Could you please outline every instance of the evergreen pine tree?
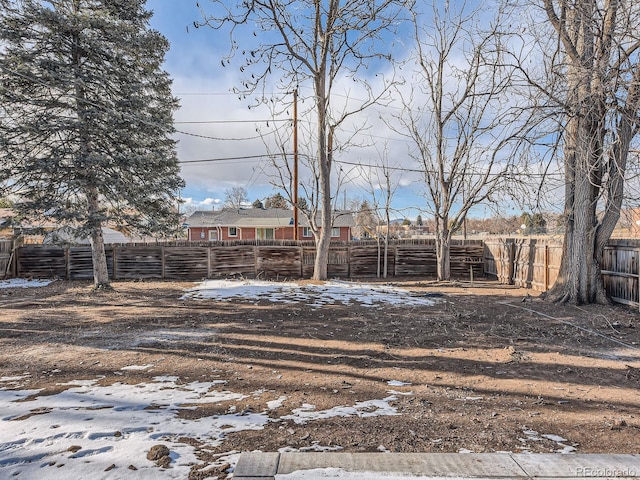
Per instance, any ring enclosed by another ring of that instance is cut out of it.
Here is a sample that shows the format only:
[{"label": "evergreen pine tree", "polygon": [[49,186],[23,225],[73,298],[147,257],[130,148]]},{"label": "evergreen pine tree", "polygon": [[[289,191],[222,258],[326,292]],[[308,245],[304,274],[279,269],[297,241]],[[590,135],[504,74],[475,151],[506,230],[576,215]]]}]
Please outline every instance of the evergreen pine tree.
[{"label": "evergreen pine tree", "polygon": [[145,0],[23,0],[6,2],[0,14],[0,103],[3,113],[0,117],[0,183],[20,196],[15,208],[32,218],[49,218],[91,238],[95,287],[109,285],[102,229],[106,224],[142,234],[169,234],[179,226],[179,220],[174,207],[183,182],[180,177],[174,141],[170,137],[173,131],[173,113],[178,105],[170,90],[171,79],[161,68],[169,42],[157,32],[149,29],[150,12],[145,9]]}]

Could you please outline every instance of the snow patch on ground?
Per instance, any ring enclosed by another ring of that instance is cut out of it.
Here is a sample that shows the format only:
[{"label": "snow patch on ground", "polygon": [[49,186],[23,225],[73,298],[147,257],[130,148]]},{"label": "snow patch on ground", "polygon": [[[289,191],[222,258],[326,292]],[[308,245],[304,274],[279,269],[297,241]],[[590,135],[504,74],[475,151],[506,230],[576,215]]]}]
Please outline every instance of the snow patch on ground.
[{"label": "snow patch on ground", "polygon": [[[7,387],[0,386],[0,478],[45,478],[49,480],[66,480],[70,478],[185,479],[192,466],[200,463],[193,447],[184,443],[183,438],[195,439],[213,447],[221,445],[228,434],[246,430],[260,430],[269,422],[288,420],[298,424],[339,416],[371,417],[398,414],[397,410],[389,404],[398,397],[390,396],[383,399],[357,402],[352,406],[340,406],[316,412],[315,406],[307,404],[280,418],[269,418],[269,411],[285,406],[286,396],[267,401],[265,412],[255,413],[231,405],[225,414],[193,419],[181,418],[180,412],[195,408],[199,405],[241,401],[249,396],[218,388],[227,381],[182,383],[177,376],[156,376],[150,383],[99,385],[102,378],[73,380],[62,385],[70,388],[56,395],[41,395],[41,390],[9,390],[11,381],[17,377],[1,377]],[[170,449],[171,462],[169,468],[162,468],[146,458],[147,452],[158,443]],[[239,452],[227,452],[205,467],[202,471],[226,464],[236,465]],[[286,447],[281,451],[340,451],[342,446],[323,446],[316,442],[298,450]],[[130,365],[122,369],[138,370],[151,365]],[[267,391],[256,391],[253,396],[269,395]]]},{"label": "snow patch on ground", "polygon": [[305,424],[310,421],[338,417],[346,417],[355,416],[363,418],[378,416],[391,416],[400,415],[396,409],[388,403],[398,399],[393,395],[381,400],[373,400],[361,402],[357,402],[354,406],[339,406],[324,410],[318,411],[315,410],[315,405],[308,404],[304,404],[299,408],[293,409],[292,414],[281,417],[284,420],[290,420],[297,424]]},{"label": "snow patch on ground", "polygon": [[25,279],[21,279],[18,278],[5,280],[0,281],[0,289],[15,288],[33,288],[46,286],[50,284],[53,280],[43,280]]},{"label": "snow patch on ground", "polygon": [[121,370],[126,371],[143,371],[153,367],[155,365],[151,364],[146,364],[144,365],[133,365],[122,367]]},{"label": "snow patch on ground", "polygon": [[539,434],[537,431],[529,429],[523,429],[523,433],[527,438],[519,438],[519,441],[524,445],[521,450],[528,451],[529,447],[525,445],[528,442],[540,442],[545,439],[556,443],[558,449],[554,450],[555,453],[566,454],[574,453],[578,444],[568,445],[566,444],[567,440],[561,436],[553,434]]},{"label": "snow patch on ground", "polygon": [[399,387],[406,386],[410,386],[411,384],[411,383],[394,380],[390,380],[386,383],[390,386]]},{"label": "snow patch on ground", "polygon": [[[38,396],[39,390],[0,390],[0,478],[46,478],[52,480],[74,478],[183,479],[187,477],[191,464],[198,463],[192,447],[178,441],[182,437],[194,438],[212,445],[219,445],[230,432],[262,429],[269,420],[266,414],[227,415],[189,420],[179,418],[180,411],[196,405],[243,399],[245,395],[213,389],[214,383],[198,382],[177,385],[174,380],[158,377],[154,382],[135,385],[117,384],[106,386],[96,385],[96,381],[74,382],[75,386],[56,395]],[[146,458],[148,450],[156,444],[164,444],[170,449],[172,461],[169,469],[162,469]]]},{"label": "snow patch on ground", "polygon": [[278,282],[254,280],[208,280],[187,291],[182,298],[216,299],[222,301],[237,299],[252,301],[267,300],[277,303],[284,303],[305,302],[312,306],[319,307],[329,304],[336,304],[351,305],[356,302],[362,305],[374,307],[382,304],[391,305],[414,306],[434,306],[434,301],[425,297],[415,296],[408,290],[392,286],[341,281],[330,281],[319,284],[302,284],[295,282]]}]

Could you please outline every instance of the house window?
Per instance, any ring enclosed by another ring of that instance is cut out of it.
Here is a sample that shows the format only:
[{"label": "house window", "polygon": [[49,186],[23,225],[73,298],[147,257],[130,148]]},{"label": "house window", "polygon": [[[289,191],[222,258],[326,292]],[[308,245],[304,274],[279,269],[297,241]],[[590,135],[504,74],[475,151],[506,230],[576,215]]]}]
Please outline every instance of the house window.
[{"label": "house window", "polygon": [[218,234],[217,230],[209,230],[209,241],[217,241],[218,239]]},{"label": "house window", "polygon": [[237,237],[237,227],[228,227],[228,236],[231,237]]},{"label": "house window", "polygon": [[340,237],[340,228],[338,227],[333,227],[331,230],[331,237],[335,238]]},{"label": "house window", "polygon": [[262,240],[273,240],[274,238],[274,229],[272,228],[257,228],[256,231],[256,238]]},{"label": "house window", "polygon": [[312,231],[310,227],[304,227],[302,232],[302,236],[308,238],[312,237]]}]

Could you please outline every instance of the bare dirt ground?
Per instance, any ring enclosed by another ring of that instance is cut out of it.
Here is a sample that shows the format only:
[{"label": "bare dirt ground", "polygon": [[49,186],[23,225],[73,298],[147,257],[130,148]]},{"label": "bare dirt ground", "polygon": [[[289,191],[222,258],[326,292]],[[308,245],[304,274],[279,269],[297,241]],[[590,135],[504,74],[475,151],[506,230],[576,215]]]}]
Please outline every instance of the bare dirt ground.
[{"label": "bare dirt ground", "polygon": [[[267,424],[263,430],[230,433],[218,448],[197,444],[203,465],[227,451],[339,448],[343,451],[446,452],[472,451],[640,453],[640,317],[636,311],[620,306],[557,306],[527,295],[526,291],[489,282],[469,284],[441,284],[413,279],[392,283],[438,301],[432,307],[331,305],[319,308],[304,304],[179,299],[193,283],[130,282],[114,284],[114,292],[93,292],[87,283],[57,281],[44,288],[0,290],[0,377],[30,373],[22,388],[43,389],[51,395],[69,387],[59,383],[102,376],[101,385],[116,382],[141,383],[156,375],[178,375],[183,382],[225,380],[227,389],[250,396],[238,407],[253,412],[266,411],[263,402],[287,397],[270,415],[279,418],[304,404],[314,404],[318,410],[389,396],[391,390],[398,392],[391,404],[398,409],[399,416],[347,417],[321,419],[302,425],[285,420]],[[184,411],[189,418],[218,415],[228,411],[230,404],[224,403]],[[154,364],[153,371],[120,371],[130,364]],[[258,390],[269,392],[257,399],[249,394]],[[159,333],[176,333],[168,343]],[[390,386],[389,381],[404,382],[411,385]]]}]

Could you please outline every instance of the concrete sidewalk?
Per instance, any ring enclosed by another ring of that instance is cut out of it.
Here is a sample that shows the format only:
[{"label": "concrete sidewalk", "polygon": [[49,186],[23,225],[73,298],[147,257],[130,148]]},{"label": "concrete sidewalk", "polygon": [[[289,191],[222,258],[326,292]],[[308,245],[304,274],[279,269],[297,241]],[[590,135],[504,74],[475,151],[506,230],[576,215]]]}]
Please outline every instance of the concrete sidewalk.
[{"label": "concrete sidewalk", "polygon": [[621,479],[640,478],[640,455],[576,454],[471,454],[439,453],[415,454],[391,453],[272,453],[250,452],[241,454],[233,476],[234,480],[265,480],[278,478],[295,479],[357,478],[364,479],[391,477],[397,479],[408,479],[415,477],[434,479],[481,479],[485,480],[510,479],[564,480],[591,479]]}]

